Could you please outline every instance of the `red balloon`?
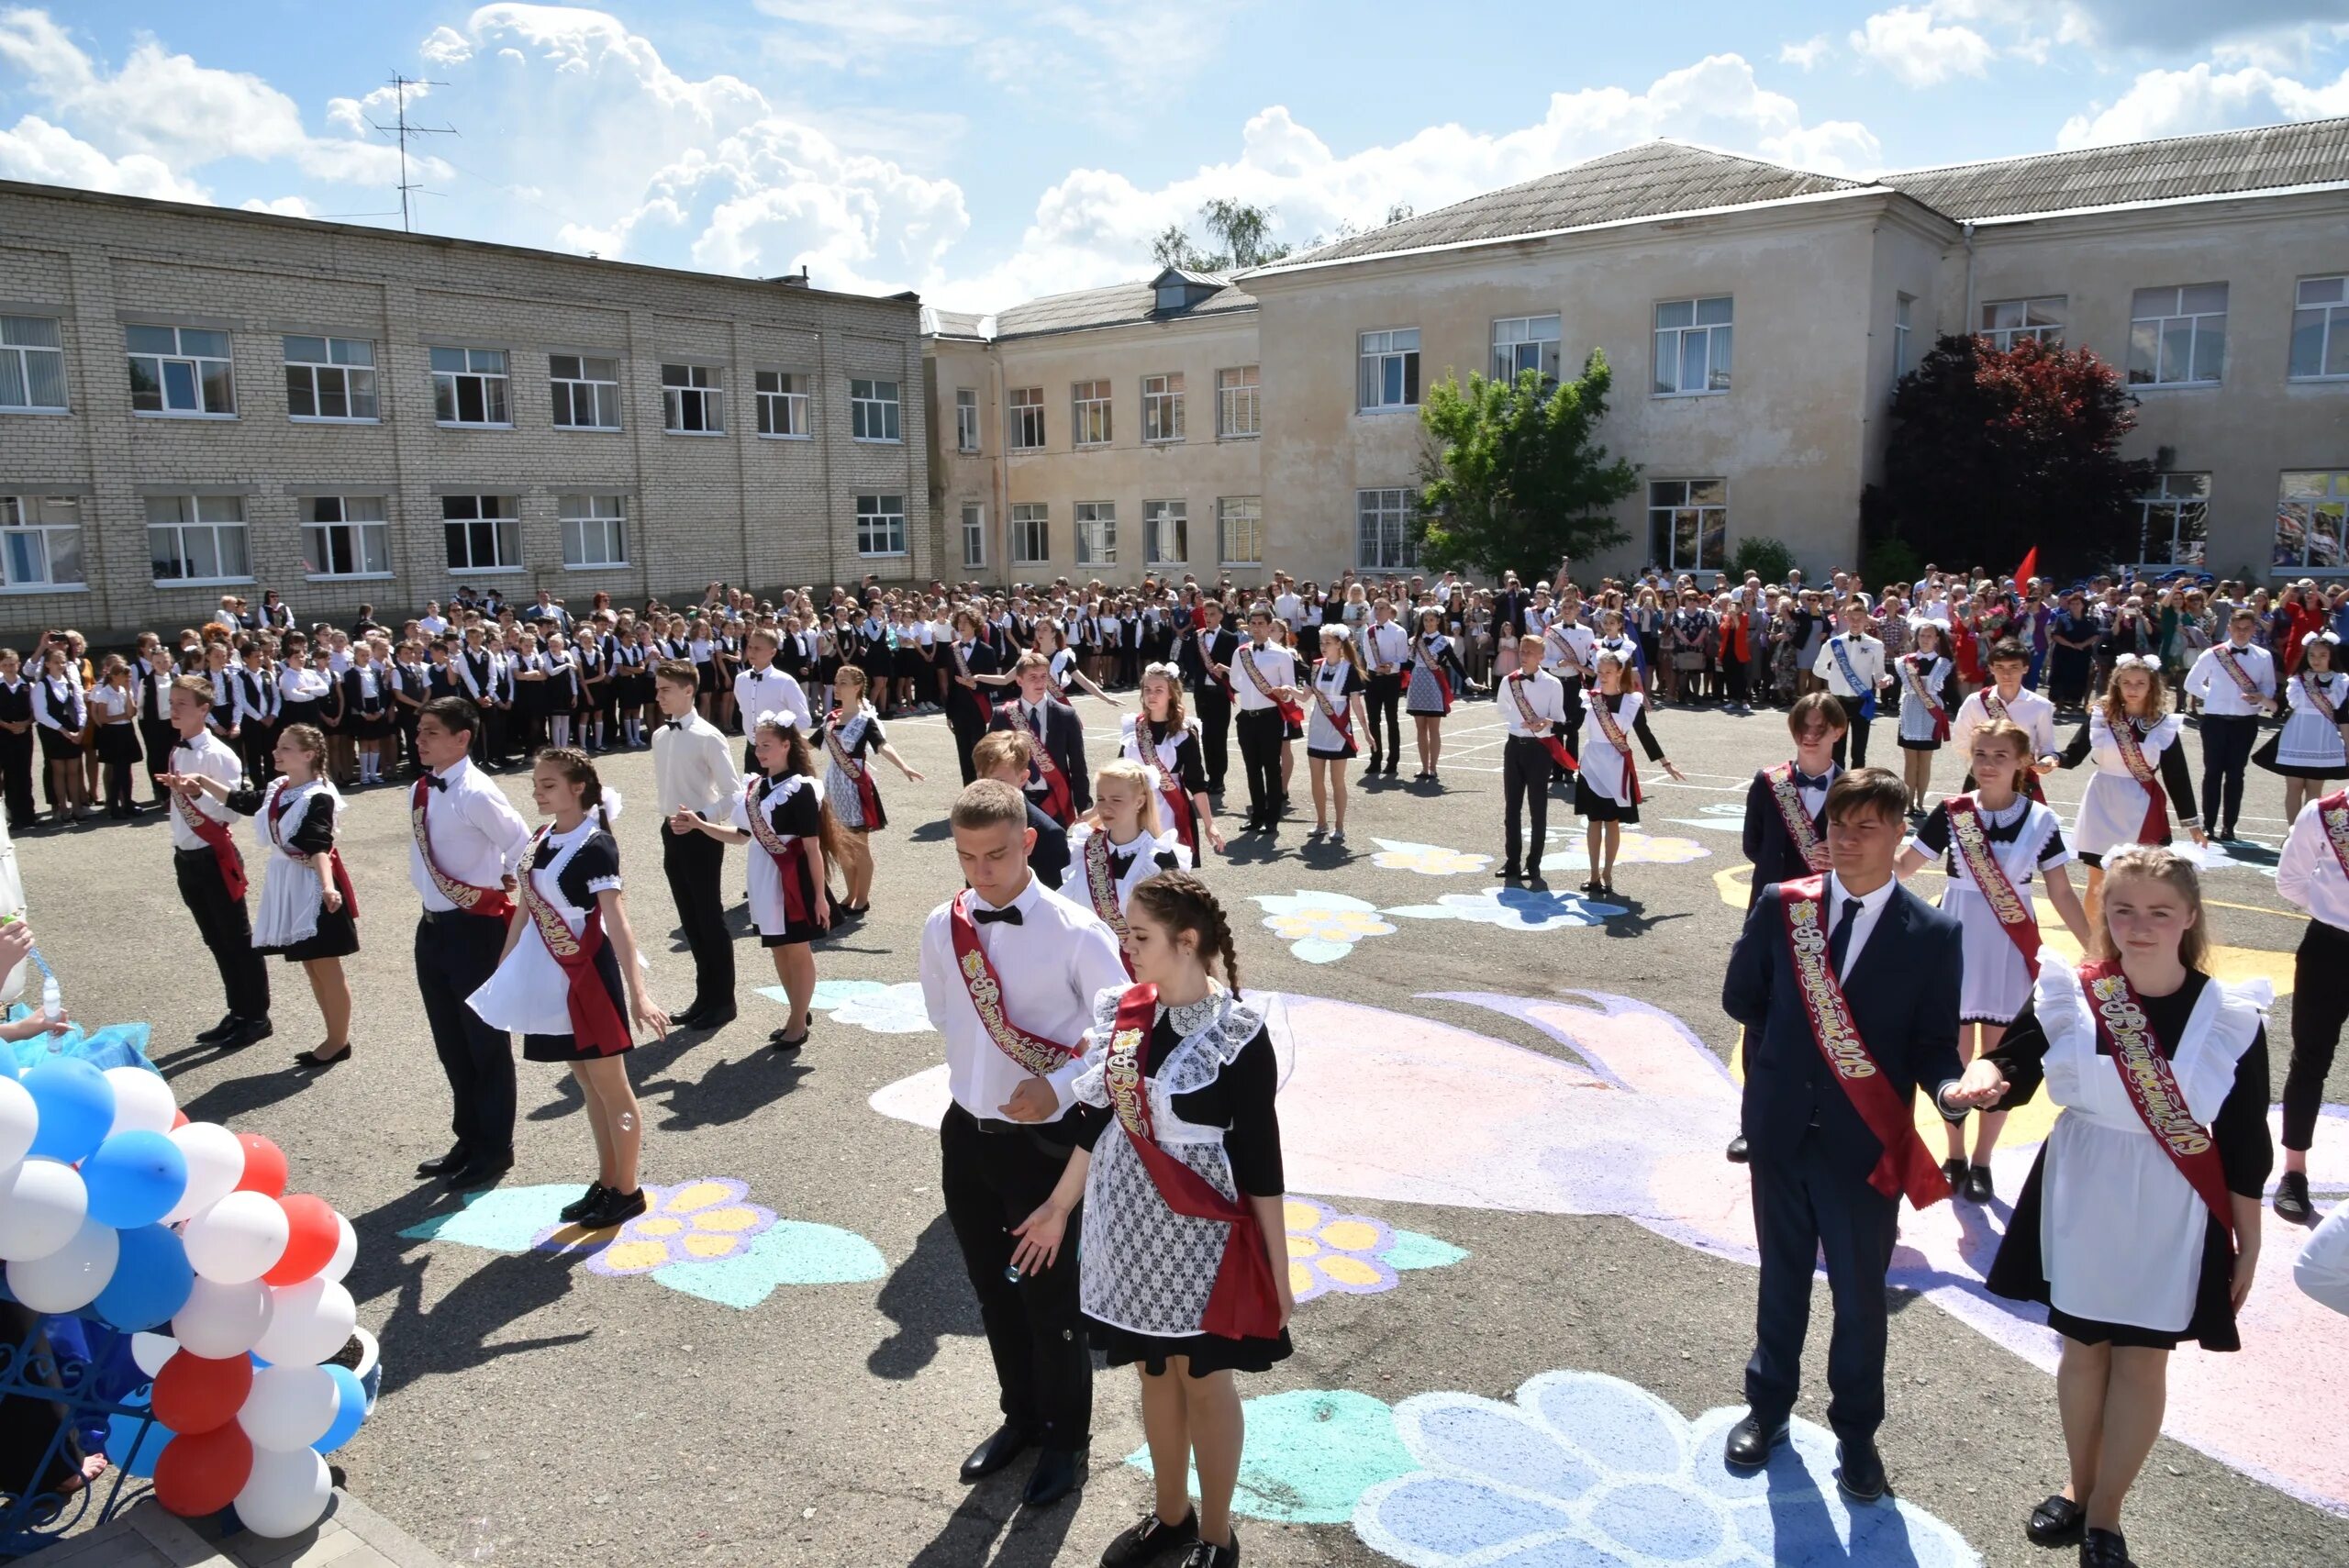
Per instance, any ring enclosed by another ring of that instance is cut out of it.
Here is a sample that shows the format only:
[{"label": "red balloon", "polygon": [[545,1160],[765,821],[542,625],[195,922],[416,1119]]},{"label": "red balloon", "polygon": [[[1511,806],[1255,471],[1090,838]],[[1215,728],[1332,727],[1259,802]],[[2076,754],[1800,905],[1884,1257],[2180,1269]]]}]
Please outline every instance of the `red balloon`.
[{"label": "red balloon", "polygon": [[268,1139],[256,1134],[243,1133],[236,1136],[245,1153],[244,1173],[233,1190],[257,1192],[273,1199],[284,1193],[289,1173],[288,1161],[276,1145]]},{"label": "red balloon", "polygon": [[206,1434],[233,1420],[248,1396],[254,1372],[249,1356],[217,1359],[201,1358],[181,1349],[167,1360],[154,1380],[152,1404],[156,1419],[175,1433]]},{"label": "red balloon", "polygon": [[189,1119],[184,1111],[175,1109],[172,1125],[173,1131],[188,1124]]},{"label": "red balloon", "polygon": [[178,1432],[162,1447],[154,1469],[154,1496],[162,1507],[182,1518],[201,1518],[228,1507],[250,1477],[253,1460],[253,1447],[239,1423],[231,1421],[217,1429],[198,1434]]},{"label": "red balloon", "polygon": [[305,1194],[289,1195],[278,1200],[289,1221],[289,1240],[280,1261],[262,1276],[265,1283],[273,1286],[291,1285],[311,1278],[331,1260],[339,1245],[340,1231],[335,1210],[322,1198]]}]

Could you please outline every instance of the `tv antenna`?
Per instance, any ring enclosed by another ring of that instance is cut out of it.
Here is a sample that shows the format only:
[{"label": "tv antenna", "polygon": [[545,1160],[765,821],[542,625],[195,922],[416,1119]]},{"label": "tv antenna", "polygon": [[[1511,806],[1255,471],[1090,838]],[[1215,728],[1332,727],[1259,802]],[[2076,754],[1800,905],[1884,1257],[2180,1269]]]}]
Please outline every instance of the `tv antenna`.
[{"label": "tv antenna", "polygon": [[406,78],[395,71],[389,80],[395,95],[395,121],[390,126],[370,121],[375,130],[396,139],[399,151],[401,176],[398,185],[404,230],[412,231],[410,195],[423,187],[408,179],[407,143],[412,137],[460,134],[451,127],[418,127],[407,121],[405,113],[405,93],[408,86],[428,87],[448,84],[443,82]]}]

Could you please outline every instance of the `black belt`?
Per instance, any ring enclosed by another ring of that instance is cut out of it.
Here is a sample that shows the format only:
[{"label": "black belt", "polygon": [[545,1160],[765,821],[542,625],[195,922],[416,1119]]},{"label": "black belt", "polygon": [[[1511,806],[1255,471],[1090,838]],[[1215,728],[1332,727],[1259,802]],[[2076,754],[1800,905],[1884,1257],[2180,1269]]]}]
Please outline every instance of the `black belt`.
[{"label": "black belt", "polygon": [[502,917],[483,915],[471,911],[460,909],[438,910],[425,907],[420,912],[424,922],[434,924],[451,923],[464,919],[502,919]]},{"label": "black belt", "polygon": [[1020,1122],[996,1118],[978,1117],[956,1104],[952,1106],[952,1114],[958,1115],[969,1122],[982,1134],[995,1136],[1041,1135],[1054,1141],[1063,1141],[1051,1136],[1063,1129],[1064,1123],[1062,1119],[1041,1122]]},{"label": "black belt", "polygon": [[201,857],[208,861],[216,858],[215,851],[207,846],[192,849],[182,849],[174,846],[174,855],[181,858]]}]

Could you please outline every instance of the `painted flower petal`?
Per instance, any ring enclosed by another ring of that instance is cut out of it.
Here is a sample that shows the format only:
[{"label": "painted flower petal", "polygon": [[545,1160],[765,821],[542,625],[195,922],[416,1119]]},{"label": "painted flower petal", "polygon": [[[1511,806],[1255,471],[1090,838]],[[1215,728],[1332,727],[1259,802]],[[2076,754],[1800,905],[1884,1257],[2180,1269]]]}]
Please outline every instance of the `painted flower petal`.
[{"label": "painted flower petal", "polygon": [[1688,1486],[1642,1479],[1608,1489],[1590,1502],[1590,1526],[1630,1556],[1666,1562],[1693,1562],[1709,1560],[1732,1536],[1731,1527],[1716,1502]]},{"label": "painted flower petal", "polygon": [[1284,1199],[1284,1225],[1291,1232],[1314,1230],[1334,1216],[1335,1211],[1309,1198],[1289,1195]]},{"label": "painted flower petal", "polygon": [[1335,1250],[1360,1252],[1376,1251],[1385,1240],[1376,1222],[1358,1217],[1343,1217],[1332,1220],[1319,1229],[1319,1238],[1323,1243]]},{"label": "painted flower petal", "polygon": [[1316,1260],[1313,1266],[1340,1288],[1357,1293],[1369,1293],[1392,1288],[1395,1279],[1391,1271],[1384,1271],[1373,1262],[1342,1253],[1326,1254]]},{"label": "painted flower petal", "polygon": [[1548,1534],[1572,1526],[1572,1517],[1561,1507],[1514,1495],[1469,1480],[1420,1473],[1366,1491],[1353,1515],[1355,1531],[1371,1547],[1416,1568],[1447,1568],[1465,1558],[1533,1536]]},{"label": "painted flower petal", "polygon": [[605,1248],[592,1262],[597,1272],[618,1274],[648,1272],[669,1262],[669,1252],[666,1244],[658,1240],[620,1240]]},{"label": "painted flower petal", "polygon": [[1571,1535],[1542,1540],[1523,1549],[1482,1561],[1481,1568],[1650,1568],[1645,1559],[1625,1558],[1601,1546]]},{"label": "painted flower petal", "polygon": [[1677,1478],[1684,1473],[1688,1458],[1687,1424],[1675,1409],[1648,1392],[1620,1379],[1590,1373],[1564,1371],[1541,1373],[1518,1390],[1518,1403],[1537,1415],[1562,1440],[1609,1470],[1621,1475]]},{"label": "painted flower petal", "polygon": [[[1365,1491],[1409,1473],[1413,1462],[1395,1435],[1391,1410],[1384,1402],[1353,1391],[1300,1390],[1247,1399],[1242,1406],[1248,1439],[1234,1502],[1236,1512],[1282,1523],[1341,1524],[1353,1518]],[[1126,1456],[1125,1462],[1149,1474],[1150,1452],[1143,1446]]]},{"label": "painted flower petal", "polygon": [[448,1240],[507,1253],[530,1251],[543,1232],[559,1223],[559,1210],[580,1196],[578,1184],[551,1184],[510,1188],[496,1188],[468,1194],[463,1208],[433,1217],[397,1232],[403,1239]]},{"label": "painted flower petal", "polygon": [[1513,1489],[1566,1501],[1581,1496],[1601,1479],[1599,1470],[1561,1444],[1547,1428],[1517,1407],[1460,1394],[1439,1393],[1415,1396],[1396,1406],[1397,1431],[1414,1456],[1431,1470],[1486,1479]]},{"label": "painted flower petal", "polygon": [[1353,951],[1354,943],[1349,942],[1336,942],[1308,938],[1291,942],[1290,951],[1298,959],[1308,963],[1324,964],[1341,960]]},{"label": "painted flower petal", "polygon": [[691,1223],[696,1231],[735,1233],[749,1231],[760,1225],[761,1216],[756,1209],[739,1205],[729,1205],[695,1214]]},{"label": "painted flower petal", "polygon": [[1409,1230],[1397,1230],[1392,1244],[1379,1255],[1389,1266],[1398,1271],[1410,1271],[1451,1266],[1463,1261],[1470,1255],[1466,1251],[1431,1236]]},{"label": "painted flower petal", "polygon": [[746,1310],[758,1305],[779,1285],[853,1283],[880,1279],[887,1271],[881,1252],[862,1236],[827,1225],[781,1220],[736,1255],[714,1261],[671,1263],[653,1272],[656,1282],[681,1292]]}]

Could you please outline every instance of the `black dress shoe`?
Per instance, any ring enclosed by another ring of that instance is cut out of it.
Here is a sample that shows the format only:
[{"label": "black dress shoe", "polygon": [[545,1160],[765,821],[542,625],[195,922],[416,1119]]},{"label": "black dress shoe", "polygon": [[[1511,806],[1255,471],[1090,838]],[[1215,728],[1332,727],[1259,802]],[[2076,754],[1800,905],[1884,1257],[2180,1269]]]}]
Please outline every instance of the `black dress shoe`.
[{"label": "black dress shoe", "polygon": [[1154,1509],[1113,1540],[1100,1557],[1101,1568],[1142,1568],[1192,1543],[1197,1540],[1196,1510],[1188,1510],[1180,1523],[1169,1524],[1160,1518]]},{"label": "black dress shoe", "polygon": [[450,1188],[462,1190],[489,1185],[513,1167],[514,1158],[510,1151],[496,1156],[476,1156],[449,1173],[446,1178]]},{"label": "black dress shoe", "polygon": [[1954,1194],[1963,1195],[1969,1169],[1968,1162],[1963,1156],[1953,1156],[1943,1161],[1941,1167],[1942,1173]]},{"label": "black dress shoe", "polygon": [[2073,1544],[2079,1541],[2084,1532],[2084,1509],[2074,1500],[2064,1496],[2059,1493],[2049,1496],[2033,1510],[2026,1524],[2026,1538],[2039,1546],[2052,1548]]},{"label": "black dress shoe", "polygon": [[566,1222],[578,1222],[602,1203],[609,1191],[598,1182],[590,1184],[580,1197],[559,1210],[559,1218]]},{"label": "black dress shoe", "polygon": [[1749,1152],[1747,1141],[1743,1134],[1740,1133],[1731,1139],[1726,1149],[1726,1158],[1729,1162],[1738,1163],[1747,1163],[1749,1160]]},{"label": "black dress shoe", "polygon": [[624,1195],[607,1188],[596,1207],[582,1215],[573,1223],[587,1230],[602,1230],[615,1228],[647,1212],[648,1201],[640,1186]]},{"label": "black dress shoe", "polygon": [[1725,1444],[1724,1460],[1731,1467],[1749,1470],[1757,1469],[1766,1464],[1771,1449],[1787,1440],[1789,1428],[1783,1418],[1765,1428],[1758,1417],[1750,1414],[1731,1429]]},{"label": "black dress shoe", "polygon": [[1040,1451],[1034,1469],[1022,1492],[1022,1506],[1039,1507],[1050,1505],[1081,1487],[1085,1479],[1086,1453],[1085,1450],[1043,1449]]},{"label": "black dress shoe", "polygon": [[2079,1562],[2082,1568],[2137,1568],[2132,1560],[2129,1557],[2124,1539],[2120,1532],[2090,1528],[2086,1531],[2080,1546]]},{"label": "black dress shoe", "polygon": [[1203,1540],[1195,1540],[1181,1562],[1180,1568],[1237,1568],[1240,1561],[1236,1527],[1231,1530],[1229,1541],[1220,1547]]},{"label": "black dress shoe", "polygon": [[966,1483],[975,1482],[1003,1470],[1035,1441],[1034,1436],[1008,1423],[996,1429],[969,1454],[960,1467],[960,1478]]},{"label": "black dress shoe", "polygon": [[2313,1223],[2314,1218],[2306,1173],[2287,1170],[2280,1176],[2273,1207],[2277,1217],[2292,1224],[2306,1226]]},{"label": "black dress shoe", "polygon": [[671,1016],[670,1021],[672,1029],[684,1031],[697,1030],[702,1027],[700,1020],[702,1016],[699,1007],[689,1007],[684,1011]]},{"label": "black dress shoe", "polygon": [[457,1144],[444,1154],[420,1162],[415,1169],[418,1177],[434,1177],[447,1175],[467,1165],[471,1160],[471,1152],[462,1144]]},{"label": "black dress shoe", "polygon": [[1861,1502],[1873,1502],[1884,1496],[1887,1484],[1883,1462],[1872,1440],[1867,1438],[1844,1438],[1838,1442],[1838,1453],[1841,1466],[1838,1474],[1838,1485],[1846,1495]]},{"label": "black dress shoe", "polygon": [[738,1015],[738,1009],[732,1006],[698,1012],[690,1027],[695,1029],[704,1031],[715,1030],[734,1021]]},{"label": "black dress shoe", "polygon": [[1988,1205],[1995,1195],[1991,1169],[1986,1164],[1972,1164],[1965,1176],[1964,1195],[1968,1201],[1979,1205]]},{"label": "black dress shoe", "polygon": [[1512,862],[1504,865],[1494,873],[1497,879],[1510,881],[1520,880],[1521,874],[1520,867]]},{"label": "black dress shoe", "polygon": [[225,1015],[218,1023],[205,1030],[199,1032],[194,1037],[196,1043],[206,1044],[215,1043],[236,1032],[242,1021],[234,1013]]}]

